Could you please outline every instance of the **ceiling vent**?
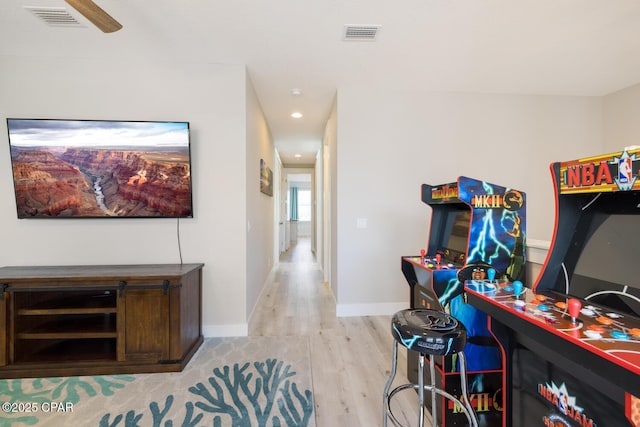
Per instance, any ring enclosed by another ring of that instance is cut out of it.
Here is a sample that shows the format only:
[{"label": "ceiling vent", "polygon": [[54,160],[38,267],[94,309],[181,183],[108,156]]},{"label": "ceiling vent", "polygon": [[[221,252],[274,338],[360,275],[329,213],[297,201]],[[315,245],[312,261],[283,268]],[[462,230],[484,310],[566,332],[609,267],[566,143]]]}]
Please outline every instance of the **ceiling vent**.
[{"label": "ceiling vent", "polygon": [[80,22],[72,15],[71,15],[67,9],[59,7],[46,7],[24,6],[24,8],[51,27],[84,27],[84,25]]},{"label": "ceiling vent", "polygon": [[376,40],[381,27],[380,25],[345,25],[344,29],[343,40],[348,41],[374,41]]}]

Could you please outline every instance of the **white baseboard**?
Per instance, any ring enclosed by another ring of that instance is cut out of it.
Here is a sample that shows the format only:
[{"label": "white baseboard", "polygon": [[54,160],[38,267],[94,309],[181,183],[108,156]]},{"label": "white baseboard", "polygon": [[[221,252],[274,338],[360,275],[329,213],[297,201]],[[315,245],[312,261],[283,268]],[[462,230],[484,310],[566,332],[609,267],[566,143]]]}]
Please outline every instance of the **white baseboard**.
[{"label": "white baseboard", "polygon": [[337,317],[369,316],[388,315],[392,315],[398,311],[409,308],[409,302],[387,303],[354,304],[336,304],[336,313]]},{"label": "white baseboard", "polygon": [[244,337],[248,336],[248,326],[247,322],[242,324],[220,325],[203,325],[203,333],[204,337]]}]

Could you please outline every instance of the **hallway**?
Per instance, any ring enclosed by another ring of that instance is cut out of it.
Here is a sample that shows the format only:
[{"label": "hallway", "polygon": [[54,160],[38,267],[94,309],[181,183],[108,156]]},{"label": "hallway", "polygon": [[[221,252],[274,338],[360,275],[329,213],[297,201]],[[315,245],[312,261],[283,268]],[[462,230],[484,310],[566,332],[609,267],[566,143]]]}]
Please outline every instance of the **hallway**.
[{"label": "hallway", "polygon": [[[252,319],[248,335],[257,336],[305,336],[309,338],[317,427],[357,427],[382,426],[382,391],[390,371],[392,340],[389,327],[390,316],[347,317],[337,318],[334,298],[328,284],[324,284],[322,273],[311,250],[310,239],[299,239],[297,244],[282,254],[279,265],[267,284]],[[406,423],[404,416],[408,413],[410,421],[406,425],[415,424],[417,399],[413,391],[404,391],[394,399],[394,411],[400,420]],[[400,349],[396,385],[406,381],[406,352]]]}]

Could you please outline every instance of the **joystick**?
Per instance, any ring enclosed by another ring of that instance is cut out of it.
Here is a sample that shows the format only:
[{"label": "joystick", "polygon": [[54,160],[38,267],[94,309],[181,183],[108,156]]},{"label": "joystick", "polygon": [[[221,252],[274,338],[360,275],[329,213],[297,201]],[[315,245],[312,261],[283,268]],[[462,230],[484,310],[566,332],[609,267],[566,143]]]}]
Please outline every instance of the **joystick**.
[{"label": "joystick", "polygon": [[523,284],[521,281],[517,280],[512,283],[514,296],[517,298],[519,297],[523,290]]},{"label": "joystick", "polygon": [[487,272],[487,277],[490,283],[494,281],[496,274],[496,270],[492,268],[489,268]]},{"label": "joystick", "polygon": [[439,253],[438,252],[435,256],[436,262],[436,264],[440,265],[442,257],[443,256]]},{"label": "joystick", "polygon": [[424,266],[425,260],[426,251],[425,249],[421,249],[420,251],[421,257],[421,261]]},{"label": "joystick", "polygon": [[573,298],[571,298],[567,301],[567,305],[570,318],[571,316],[571,321],[573,324],[577,323],[577,318],[580,312],[582,306],[581,302],[577,299]]}]

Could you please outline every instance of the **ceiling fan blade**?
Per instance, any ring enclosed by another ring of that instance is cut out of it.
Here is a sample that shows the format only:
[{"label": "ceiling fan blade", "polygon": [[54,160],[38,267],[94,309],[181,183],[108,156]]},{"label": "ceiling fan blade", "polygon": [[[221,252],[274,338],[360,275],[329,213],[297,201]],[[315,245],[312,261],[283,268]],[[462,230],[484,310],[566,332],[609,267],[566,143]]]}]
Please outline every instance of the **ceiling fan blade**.
[{"label": "ceiling fan blade", "polygon": [[97,27],[105,33],[109,33],[117,31],[121,29],[122,25],[96,4],[91,0],[64,0],[70,5],[90,21]]}]

